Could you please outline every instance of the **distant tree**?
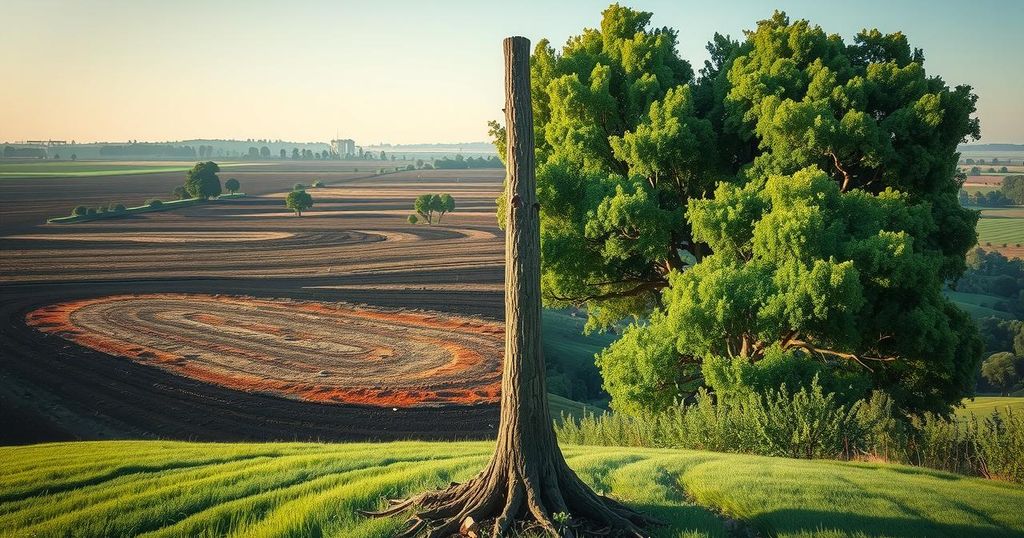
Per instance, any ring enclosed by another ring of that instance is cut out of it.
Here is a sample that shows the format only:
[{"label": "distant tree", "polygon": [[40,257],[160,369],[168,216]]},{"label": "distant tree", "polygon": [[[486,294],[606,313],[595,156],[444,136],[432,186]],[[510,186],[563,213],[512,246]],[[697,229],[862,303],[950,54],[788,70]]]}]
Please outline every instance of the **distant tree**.
[{"label": "distant tree", "polygon": [[253,146],[248,149],[247,157],[254,160],[259,158],[259,149]]},{"label": "distant tree", "polygon": [[979,159],[975,162],[980,165],[986,164],[986,161],[983,159]]},{"label": "distant tree", "polygon": [[965,164],[972,165],[976,164],[975,163],[975,160],[971,158],[967,158],[965,161]]},{"label": "distant tree", "polygon": [[313,199],[305,190],[294,190],[286,196],[285,203],[287,207],[295,212],[297,216],[301,216],[303,211],[313,206]]},{"label": "distant tree", "polygon": [[1007,352],[1000,352],[992,355],[982,363],[981,372],[982,377],[991,385],[1000,390],[1005,395],[1020,382],[1021,378],[1019,359],[1011,353]]},{"label": "distant tree", "polygon": [[73,153],[71,156],[71,160],[74,161],[78,160],[77,159],[77,154]]},{"label": "distant tree", "polygon": [[1000,173],[1008,173],[1008,169],[1006,166],[1002,166],[999,170]]},{"label": "distant tree", "polygon": [[422,168],[424,164],[424,160],[422,159],[416,159],[415,164],[416,168]]},{"label": "distant tree", "polygon": [[283,148],[281,149],[280,150],[280,159],[284,160],[285,159],[287,158],[287,151]]},{"label": "distant tree", "polygon": [[418,219],[417,215],[413,214],[410,214],[407,218],[408,223],[413,225],[417,224],[419,219]]},{"label": "distant tree", "polygon": [[54,160],[58,160],[60,159],[60,155],[59,154],[55,154],[53,157]]},{"label": "distant tree", "polygon": [[1013,175],[1002,178],[1001,192],[1016,205],[1024,205],[1024,175]]},{"label": "distant tree", "polygon": [[969,175],[972,176],[978,176],[982,174],[982,172],[981,168],[977,166],[973,166],[970,170]]},{"label": "distant tree", "polygon": [[123,213],[127,210],[124,204],[120,203],[117,203],[113,205],[111,210],[116,213]]},{"label": "distant tree", "polygon": [[233,194],[239,190],[240,184],[238,180],[234,178],[230,178],[224,182],[224,188]]},{"label": "distant tree", "polygon": [[436,204],[435,210],[439,213],[438,218],[438,223],[440,223],[443,216],[447,213],[454,211],[455,207],[455,199],[449,194],[446,193],[436,196],[432,199],[432,203]]},{"label": "distant tree", "polygon": [[426,220],[428,224],[432,224],[433,202],[434,195],[430,194],[422,194],[415,199],[414,204],[414,209],[422,218]]},{"label": "distant tree", "polygon": [[994,164],[999,164],[1000,161],[998,157],[996,157],[992,159],[991,163]]},{"label": "distant tree", "polygon": [[88,206],[80,205],[73,208],[72,213],[71,211],[72,216],[83,216],[87,214]]},{"label": "distant tree", "polygon": [[987,170],[988,173],[995,173],[996,171],[997,170],[993,167],[989,167]]},{"label": "distant tree", "polygon": [[314,188],[322,188],[326,185],[320,180],[314,180],[311,185]]},{"label": "distant tree", "polygon": [[219,166],[214,161],[204,161],[196,164],[186,175],[185,188],[189,195],[195,198],[207,199],[221,194],[221,183],[217,174],[220,170]]},{"label": "distant tree", "polygon": [[146,201],[145,205],[151,208],[157,208],[162,207],[163,203],[161,200],[157,199],[151,199]]},{"label": "distant tree", "polygon": [[430,170],[434,169],[433,165],[430,163],[425,163],[421,168],[424,170]]},{"label": "distant tree", "polygon": [[293,191],[297,191],[305,189],[305,185],[300,182],[298,182],[293,185]]},{"label": "distant tree", "polygon": [[292,153],[292,159],[295,160],[299,160],[301,157],[300,152],[298,148],[293,148]]},{"label": "distant tree", "polygon": [[271,156],[271,151],[269,147],[267,146],[262,146],[260,149],[260,157],[264,159],[269,159]]},{"label": "distant tree", "polygon": [[184,185],[179,185],[174,188],[172,192],[172,196],[176,199],[181,200],[189,198],[189,194]]},{"label": "distant tree", "polygon": [[382,161],[386,159],[386,155],[384,150],[381,150],[380,153],[380,157],[379,157]]},{"label": "distant tree", "polygon": [[408,171],[412,171],[415,170],[415,166],[412,164],[408,164],[405,169]]},{"label": "distant tree", "polygon": [[970,196],[968,192],[964,189],[960,189],[958,194],[959,202],[964,206],[970,205]]}]

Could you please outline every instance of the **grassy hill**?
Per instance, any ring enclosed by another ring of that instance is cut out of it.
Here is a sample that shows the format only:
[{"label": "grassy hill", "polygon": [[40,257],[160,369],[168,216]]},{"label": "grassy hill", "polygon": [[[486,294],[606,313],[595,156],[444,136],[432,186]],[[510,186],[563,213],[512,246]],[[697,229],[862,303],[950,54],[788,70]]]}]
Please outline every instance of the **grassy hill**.
[{"label": "grassy hill", "polygon": [[[370,520],[355,515],[355,510],[378,507],[381,497],[393,497],[469,478],[487,461],[491,443],[291,444],[208,444],[154,441],[112,441],[0,448],[0,534],[16,536],[115,536],[141,534],[149,536],[384,536],[401,526],[398,519]],[[677,450],[565,447],[569,463],[591,485],[657,517],[669,525],[656,531],[657,536],[727,536],[726,518],[735,518],[766,536],[1021,536],[1024,531],[1024,487],[916,468],[881,464],[796,460]]]},{"label": "grassy hill", "polygon": [[979,418],[984,418],[989,416],[997,410],[1004,414],[1006,409],[1010,408],[1015,412],[1024,412],[1024,397],[1018,396],[978,396],[972,399],[965,399],[963,408],[956,409],[956,413],[961,416],[965,416],[972,414]]}]

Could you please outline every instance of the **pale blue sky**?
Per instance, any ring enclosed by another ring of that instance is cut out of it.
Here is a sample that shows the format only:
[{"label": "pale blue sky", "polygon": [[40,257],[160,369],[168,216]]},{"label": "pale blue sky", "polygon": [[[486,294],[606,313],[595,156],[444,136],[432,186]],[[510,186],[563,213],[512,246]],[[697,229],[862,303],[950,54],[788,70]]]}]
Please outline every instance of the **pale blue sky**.
[{"label": "pale blue sky", "polygon": [[[51,138],[85,140],[163,140],[199,137],[325,140],[339,134],[365,144],[382,141],[399,143],[484,140],[487,120],[499,118],[502,101],[500,39],[511,34],[560,43],[583,28],[596,26],[606,2],[362,1],[273,2],[159,1],[42,1],[0,0],[4,23],[0,38],[0,140]],[[737,36],[779,7],[795,18],[805,18],[848,39],[863,27],[905,31],[913,45],[925,49],[928,73],[941,75],[949,84],[971,83],[978,94],[984,141],[1024,143],[1024,32],[1024,0],[928,1],[911,0],[811,1],[674,1],[622,2],[629,6],[654,12],[654,25],[675,27],[680,33],[680,53],[698,68],[706,57],[704,45],[716,31]]]}]

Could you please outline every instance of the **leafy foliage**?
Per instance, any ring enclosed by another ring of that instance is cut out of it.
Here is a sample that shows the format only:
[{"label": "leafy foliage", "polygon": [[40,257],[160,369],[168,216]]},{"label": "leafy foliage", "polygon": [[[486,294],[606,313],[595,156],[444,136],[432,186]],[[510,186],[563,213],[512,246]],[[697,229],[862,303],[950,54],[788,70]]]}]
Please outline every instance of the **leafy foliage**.
[{"label": "leafy foliage", "polygon": [[287,194],[285,201],[285,205],[296,213],[296,215],[301,216],[302,211],[306,210],[313,206],[313,198],[304,190],[293,190]]},{"label": "leafy foliage", "polygon": [[221,194],[221,185],[220,180],[216,173],[220,171],[219,165],[212,161],[199,162],[190,170],[186,173],[185,189],[191,197],[205,199],[217,196]]},{"label": "leafy foliage", "polygon": [[[975,244],[977,214],[960,206],[957,143],[980,134],[974,114],[976,98],[969,86],[948,87],[941,78],[925,74],[923,51],[911,49],[905,35],[863,31],[849,44],[806,21],[792,21],[779,12],[737,42],[718,34],[708,47],[711,57],[696,80],[689,63],[677,56],[675,30],[649,28],[651,14],[613,5],[604,11],[600,29],[586,29],[557,52],[544,40],[537,44],[531,64],[542,226],[542,289],[547,306],[586,305],[590,329],[605,328],[630,317],[639,319],[598,359],[615,409],[663,409],[710,378],[708,365],[739,360],[754,365],[772,356],[777,364],[804,365],[803,376],[819,375],[826,387],[846,385],[845,399],[865,397],[870,387],[890,390],[899,409],[945,411],[969,392],[982,346],[968,318],[940,294],[943,283],[964,271],[964,253]],[[490,126],[499,147],[503,130]],[[729,390],[721,375],[716,389]]]},{"label": "leafy foliage", "polygon": [[235,178],[230,178],[224,182],[224,188],[228,191],[233,194],[240,189],[240,185],[239,181]]}]

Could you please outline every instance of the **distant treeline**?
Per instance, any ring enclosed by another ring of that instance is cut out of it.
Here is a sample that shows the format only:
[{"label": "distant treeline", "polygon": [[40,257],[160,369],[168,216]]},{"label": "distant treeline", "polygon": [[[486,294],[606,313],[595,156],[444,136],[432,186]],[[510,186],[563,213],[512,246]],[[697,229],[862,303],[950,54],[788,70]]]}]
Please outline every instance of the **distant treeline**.
[{"label": "distant treeline", "polygon": [[46,158],[46,153],[45,149],[36,147],[16,147],[7,145],[9,146],[5,146],[3,154],[4,158]]},{"label": "distant treeline", "polygon": [[481,157],[476,158],[474,157],[465,158],[461,155],[457,155],[452,159],[445,157],[433,161],[434,168],[439,169],[459,169],[482,168],[502,168],[505,166],[498,157],[494,156],[485,158]]},{"label": "distant treeline", "polygon": [[196,148],[189,146],[178,146],[167,144],[130,144],[128,145],[106,145],[101,147],[99,151],[100,156],[105,157],[154,157],[177,158],[193,158],[197,157],[197,153]]}]

